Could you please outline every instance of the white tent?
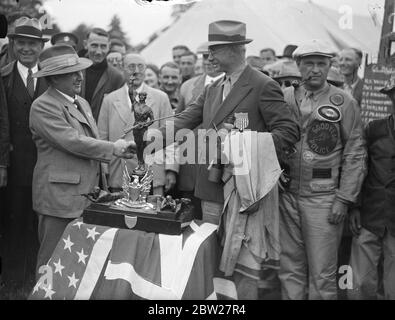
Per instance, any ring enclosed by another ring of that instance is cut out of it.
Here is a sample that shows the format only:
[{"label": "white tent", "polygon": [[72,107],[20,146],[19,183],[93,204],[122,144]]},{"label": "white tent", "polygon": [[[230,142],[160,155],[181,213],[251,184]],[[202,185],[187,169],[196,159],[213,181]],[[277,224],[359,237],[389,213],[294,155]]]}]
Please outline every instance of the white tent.
[{"label": "white tent", "polygon": [[191,50],[195,50],[202,42],[207,41],[208,26],[212,21],[227,19],[243,21],[247,24],[247,37],[255,40],[247,46],[247,55],[259,55],[260,49],[267,47],[273,48],[277,54],[282,54],[284,47],[288,44],[298,45],[307,40],[314,38],[325,39],[337,49],[345,47],[356,47],[376,57],[379,45],[381,26],[376,24],[370,16],[354,15],[348,17],[343,13],[320,6],[310,2],[303,2],[291,0],[201,0],[186,12],[156,39],[142,51],[142,55],[149,61],[159,65],[172,60],[171,53],[171,48],[176,45],[181,44],[187,45]]}]

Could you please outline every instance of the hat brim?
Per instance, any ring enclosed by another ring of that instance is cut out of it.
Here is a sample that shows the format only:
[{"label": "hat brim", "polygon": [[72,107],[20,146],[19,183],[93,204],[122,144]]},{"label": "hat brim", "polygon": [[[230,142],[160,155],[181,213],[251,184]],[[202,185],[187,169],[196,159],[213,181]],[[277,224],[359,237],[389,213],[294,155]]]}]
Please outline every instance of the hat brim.
[{"label": "hat brim", "polygon": [[207,46],[208,44],[208,47],[212,46],[221,45],[234,45],[247,44],[253,41],[252,39],[244,39],[246,40],[234,41],[208,41]]},{"label": "hat brim", "polygon": [[37,78],[41,77],[71,73],[80,71],[86,69],[92,65],[93,63],[90,59],[84,58],[79,58],[79,62],[75,65],[66,67],[58,70],[47,70],[44,68],[38,71],[31,76]]},{"label": "hat brim", "polygon": [[300,80],[302,77],[300,75],[288,74],[282,74],[284,75],[273,76],[274,81],[275,80],[278,80],[286,78],[293,78],[295,80]]},{"label": "hat brim", "polygon": [[310,56],[320,56],[330,58],[332,58],[336,55],[334,54],[330,54],[318,52],[310,52],[312,53],[308,53],[300,55],[293,55],[294,59],[307,57]]},{"label": "hat brim", "polygon": [[395,86],[391,88],[387,88],[385,87],[379,90],[380,93],[387,94],[392,91],[395,90]]},{"label": "hat brim", "polygon": [[50,40],[51,39],[35,36],[28,34],[17,34],[12,33],[7,35],[7,37],[11,39],[18,38],[27,38],[41,40],[42,42],[46,42]]}]

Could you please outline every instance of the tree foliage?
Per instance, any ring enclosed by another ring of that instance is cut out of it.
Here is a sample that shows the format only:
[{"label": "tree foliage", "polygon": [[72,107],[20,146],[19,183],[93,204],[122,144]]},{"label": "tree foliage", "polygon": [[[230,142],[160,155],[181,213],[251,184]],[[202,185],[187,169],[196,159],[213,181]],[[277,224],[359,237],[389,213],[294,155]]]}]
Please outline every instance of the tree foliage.
[{"label": "tree foliage", "polygon": [[115,14],[112,18],[110,23],[109,26],[108,32],[110,36],[110,38],[116,38],[122,40],[125,44],[127,49],[131,48],[129,41],[129,39],[126,34],[123,30],[121,26],[121,20],[119,16]]}]

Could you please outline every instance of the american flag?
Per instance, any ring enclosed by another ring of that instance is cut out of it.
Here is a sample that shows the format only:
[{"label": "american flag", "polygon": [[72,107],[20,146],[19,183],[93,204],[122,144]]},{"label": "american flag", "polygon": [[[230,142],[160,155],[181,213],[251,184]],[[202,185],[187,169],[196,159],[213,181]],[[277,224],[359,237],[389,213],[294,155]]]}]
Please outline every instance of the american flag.
[{"label": "american flag", "polygon": [[[193,221],[182,235],[169,235],[149,233],[143,231],[119,229],[95,225],[84,224],[81,219],[76,219],[68,225],[51,258],[46,265],[41,267],[41,275],[28,299],[75,300],[102,299],[160,299],[164,300],[191,299],[215,299],[219,296],[225,296],[236,297],[234,284],[229,281],[217,277],[217,271],[219,251],[215,225],[207,223],[199,224]],[[231,293],[221,292],[229,283]],[[220,288],[216,293],[214,287]]]}]

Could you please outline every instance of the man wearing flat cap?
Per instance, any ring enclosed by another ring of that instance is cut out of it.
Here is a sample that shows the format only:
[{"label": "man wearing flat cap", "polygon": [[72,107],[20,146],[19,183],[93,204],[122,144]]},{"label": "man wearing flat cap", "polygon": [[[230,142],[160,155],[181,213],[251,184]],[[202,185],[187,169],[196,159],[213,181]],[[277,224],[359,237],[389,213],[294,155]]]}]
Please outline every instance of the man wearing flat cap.
[{"label": "man wearing flat cap", "polygon": [[17,60],[1,68],[1,75],[5,88],[9,121],[10,137],[9,160],[8,167],[0,165],[0,172],[8,174],[7,197],[7,207],[5,221],[5,230],[4,241],[6,250],[4,254],[3,265],[4,277],[6,285],[22,287],[32,280],[34,275],[35,259],[38,250],[37,231],[37,218],[32,209],[32,176],[37,157],[37,152],[29,127],[29,114],[32,102],[48,88],[45,79],[33,79],[32,74],[38,70],[37,64],[39,55],[42,50],[47,39],[43,38],[40,22],[36,19],[31,19],[27,17],[22,17],[15,21],[15,28],[7,35],[13,43],[13,49]]},{"label": "man wearing flat cap", "polygon": [[40,70],[33,75],[37,78],[45,78],[49,85],[49,89],[33,103],[30,115],[30,127],[38,153],[38,160],[34,169],[33,180],[33,208],[38,213],[39,221],[38,231],[40,243],[39,253],[37,259],[37,268],[47,263],[56,245],[68,223],[74,219],[80,217],[89,200],[77,195],[90,192],[99,184],[100,168],[100,162],[110,162],[114,156],[129,158],[133,156],[126,150],[132,143],[121,139],[114,142],[100,140],[98,131],[88,103],[78,95],[81,91],[81,86],[83,79],[82,70],[87,68],[93,63],[88,59],[79,57],[72,47],[60,44],[44,50],[39,57]]},{"label": "man wearing flat cap", "polygon": [[296,152],[287,160],[286,169],[289,179],[284,191],[280,195],[280,236],[281,248],[279,277],[281,282],[283,299],[337,299],[336,279],[338,248],[342,234],[343,224],[349,206],[356,202],[366,171],[365,167],[366,155],[365,145],[362,135],[362,124],[358,104],[349,94],[327,82],[327,77],[334,52],[326,42],[319,40],[312,40],[296,48],[294,55],[304,84],[297,88],[289,87],[284,90],[285,99],[292,107],[302,129],[301,139],[296,145]]},{"label": "man wearing flat cap", "polygon": [[384,299],[395,300],[395,265],[394,261],[395,253],[395,145],[395,76],[379,91],[389,97],[392,104],[389,109],[390,115],[386,118],[372,121],[368,123],[364,130],[368,154],[368,173],[364,181],[360,196],[360,200],[350,213],[350,229],[353,234],[350,263],[352,270],[353,287],[348,290],[348,299],[378,300],[378,287],[379,281],[378,268],[381,258],[384,257],[383,272]]},{"label": "man wearing flat cap", "polygon": [[67,32],[61,32],[56,34],[51,37],[51,43],[52,45],[61,44],[66,44],[72,46],[75,51],[78,44],[78,38],[75,34]]},{"label": "man wearing flat cap", "polygon": [[[280,158],[290,151],[299,138],[299,127],[294,118],[289,107],[284,101],[280,85],[269,77],[247,65],[245,61],[245,45],[253,40],[246,38],[246,25],[240,21],[221,20],[209,24],[208,41],[209,61],[216,71],[225,73],[224,77],[205,87],[204,92],[190,102],[184,111],[174,120],[175,132],[184,128],[193,129],[200,125],[202,129],[208,130],[223,129],[227,130],[232,127],[236,114],[242,114],[244,129],[254,131],[271,133],[276,150]],[[219,225],[224,205],[224,185],[222,181],[214,182],[209,180],[209,162],[198,165],[195,187],[195,197],[201,198],[203,221]],[[246,276],[239,272],[234,272],[239,298],[257,299],[257,278]],[[232,124],[228,125],[229,120]]]}]

